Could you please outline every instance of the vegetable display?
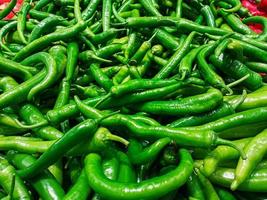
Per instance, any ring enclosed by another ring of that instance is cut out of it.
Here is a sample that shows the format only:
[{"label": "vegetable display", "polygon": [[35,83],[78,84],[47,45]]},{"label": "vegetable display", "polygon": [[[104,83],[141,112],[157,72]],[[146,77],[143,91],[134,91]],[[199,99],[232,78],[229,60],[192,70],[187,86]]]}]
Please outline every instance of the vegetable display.
[{"label": "vegetable display", "polygon": [[0,9],[0,200],[30,200],[34,199],[51,200],[202,200],[236,200],[267,199],[267,19],[263,14],[267,1],[258,1],[248,3],[259,7],[259,12],[250,12],[244,5],[249,5],[239,0],[80,0],[26,0],[22,1],[12,0]]}]

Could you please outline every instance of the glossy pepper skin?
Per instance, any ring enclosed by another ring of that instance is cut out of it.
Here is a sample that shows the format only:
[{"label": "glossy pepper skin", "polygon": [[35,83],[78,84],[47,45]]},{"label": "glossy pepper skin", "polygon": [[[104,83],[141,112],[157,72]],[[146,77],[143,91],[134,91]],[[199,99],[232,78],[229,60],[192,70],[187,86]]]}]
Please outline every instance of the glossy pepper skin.
[{"label": "glossy pepper skin", "polygon": [[247,159],[243,161],[244,160],[239,160],[236,169],[235,174],[235,178],[232,184],[231,185],[231,189],[233,190],[237,189],[239,185],[243,183],[246,179],[250,175],[257,165],[263,158],[266,152],[266,139],[267,130],[265,129],[260,133],[250,140],[248,144],[244,147],[244,151],[247,156]]},{"label": "glossy pepper skin", "polygon": [[188,117],[181,118],[172,122],[167,126],[174,127],[183,127],[196,126],[204,124],[218,119],[225,116],[232,114],[236,113],[235,112],[232,106],[228,103],[223,102],[218,108],[206,113],[192,116]]},{"label": "glossy pepper skin", "polygon": [[[45,120],[45,118],[42,113],[38,110],[38,108],[33,105],[29,104],[26,104],[20,108],[20,116],[28,123],[33,124],[38,123]],[[35,134],[39,137],[44,138],[42,139],[55,140],[61,138],[63,135],[63,133],[51,126],[46,126],[42,127],[34,129]]]},{"label": "glossy pepper skin", "polygon": [[203,124],[214,121],[228,115],[234,114],[236,109],[241,105],[243,104],[247,97],[246,91],[245,93],[244,90],[242,96],[238,96],[233,102],[229,103],[224,101],[224,102],[220,104],[217,108],[205,113],[187,117],[179,118],[179,119],[172,122],[173,123],[168,124],[168,126],[173,127],[185,127],[202,125]]},{"label": "glossy pepper skin", "polygon": [[[231,146],[237,149],[241,154],[242,158],[245,158],[241,149],[240,149],[230,141],[225,140],[218,138],[215,132],[209,130],[198,132],[200,131],[189,131],[182,129],[173,128],[162,126],[157,126],[155,127],[147,125],[139,121],[135,121],[126,115],[117,114],[106,119],[103,119],[99,124],[105,127],[110,127],[115,125],[119,127],[124,127],[128,129],[130,133],[136,137],[153,140],[161,138],[168,137],[173,140],[178,144],[186,146],[206,147],[210,147],[219,145],[223,145],[223,144]],[[100,119],[104,117],[103,113],[96,109],[88,106],[87,106],[86,113],[82,111],[86,109],[81,110],[84,114],[89,117],[95,119]]]},{"label": "glossy pepper skin", "polygon": [[18,172],[19,176],[25,178],[30,178],[35,176],[44,169],[45,169],[49,166],[54,163],[61,157],[65,154],[67,149],[71,149],[72,147],[73,146],[82,140],[87,138],[88,137],[92,134],[94,134],[97,129],[98,121],[88,119],[74,127],[69,131],[62,137],[55,142],[48,150],[41,155],[39,159],[36,160],[33,164],[26,168],[19,171]]},{"label": "glossy pepper skin", "polygon": [[[262,84],[262,79],[260,75],[255,72],[251,70],[244,64],[238,60],[232,60],[232,61],[226,58],[222,60],[219,60],[212,56],[210,58],[212,63],[221,70],[225,73],[231,76],[236,79],[239,79],[243,77],[248,74],[249,74],[249,77],[245,80],[243,82],[244,85],[249,89],[253,91],[261,87],[263,83]],[[223,56],[220,57],[223,58]]]},{"label": "glossy pepper skin", "polygon": [[[52,174],[47,171],[43,171],[45,172],[40,173],[38,177],[35,178],[30,180],[30,182],[34,188],[38,193],[42,199],[47,200],[52,199],[50,198],[57,199],[61,199],[64,197],[64,193],[65,193],[62,187],[61,186],[53,176]],[[33,164],[36,160],[33,156],[26,154],[20,154],[10,153],[8,156],[9,161],[13,164],[19,169],[22,169],[27,167]]]},{"label": "glossy pepper skin", "polygon": [[64,29],[66,30],[61,30],[57,32],[52,33],[39,38],[38,39],[33,41],[26,46],[20,51],[18,52],[14,58],[14,60],[19,61],[23,60],[24,58],[28,56],[33,52],[38,50],[44,48],[49,45],[53,42],[66,38],[71,37],[78,33],[80,31],[84,29],[86,25],[86,23],[82,22],[80,22],[75,25],[72,27]]},{"label": "glossy pepper skin", "polygon": [[66,200],[86,200],[89,195],[90,195],[91,189],[89,186],[86,174],[85,175],[85,170],[82,170],[77,180],[69,190],[66,194],[63,199]]},{"label": "glossy pepper skin", "polygon": [[130,159],[133,164],[144,164],[149,162],[153,162],[156,158],[162,149],[170,143],[172,141],[168,138],[162,138],[153,143],[149,146],[144,149],[143,150],[141,145],[137,142],[139,141],[131,140],[128,146],[128,155]]},{"label": "glossy pepper skin", "polygon": [[[215,171],[218,166],[224,162],[225,162],[238,159],[240,155],[239,152],[234,149],[230,147],[224,146],[219,146],[209,153],[203,160],[203,167],[202,172],[206,175],[204,176],[209,176]],[[252,138],[244,138],[242,139],[233,141],[235,144],[239,146],[239,148],[244,149],[245,146],[249,143]]]},{"label": "glossy pepper skin", "polygon": [[179,165],[172,171],[166,174],[159,177],[150,179],[139,183],[123,183],[111,181],[106,178],[105,177],[100,169],[101,167],[101,157],[97,154],[89,154],[85,159],[85,168],[89,183],[89,184],[95,191],[100,192],[104,196],[108,198],[123,199],[128,199],[145,198],[162,196],[172,190],[178,188],[185,183],[187,177],[191,174],[193,167],[192,159],[189,153],[186,150],[182,149],[179,152],[181,161]]},{"label": "glossy pepper skin", "polygon": [[[161,97],[169,94],[175,91],[180,88],[185,84],[183,83],[179,83],[161,88],[153,89],[135,93],[123,96],[122,98],[116,98],[114,99],[112,98],[105,100],[107,98],[104,96],[102,96],[94,98],[89,98],[83,102],[86,104],[92,106],[97,104],[97,102],[101,101],[103,102],[99,105],[99,108],[108,108],[117,106],[126,105],[132,103],[137,103],[137,102],[149,100],[161,98]],[[72,102],[59,109],[51,110],[47,113],[47,117],[51,122],[56,123],[60,122],[67,118],[78,114],[78,110],[76,105]],[[0,96],[0,101],[1,99],[1,94]]]},{"label": "glossy pepper skin", "polygon": [[259,107],[261,108],[257,108],[248,110],[230,115],[209,123],[194,127],[187,127],[184,129],[191,130],[213,130],[217,132],[220,132],[226,130],[230,128],[236,127],[247,124],[251,124],[263,121],[265,121],[265,117],[267,109],[266,107]]},{"label": "glossy pepper skin", "polygon": [[8,195],[12,190],[12,179],[15,179],[15,183],[16,183],[13,190],[13,195],[12,193],[13,198],[19,199],[30,200],[31,198],[29,193],[24,183],[20,177],[16,174],[16,170],[15,169],[4,157],[0,157],[0,180],[0,184],[2,187],[6,192]]},{"label": "glossy pepper skin", "polygon": [[[0,170],[0,196],[3,200],[36,198],[47,199],[107,200],[124,199],[164,200],[185,199],[231,200],[236,198],[260,200],[266,191],[266,168],[265,148],[267,111],[266,95],[267,49],[267,20],[263,17],[253,17],[241,4],[240,0],[187,0],[139,0],[102,0],[39,0],[25,1],[15,17],[11,20],[1,19],[14,4],[12,0],[7,9],[0,8],[0,49],[0,165],[5,170]],[[252,23],[262,27],[263,31],[255,34],[250,28]],[[256,197],[250,197],[249,191]],[[17,12],[15,5],[13,12]]]},{"label": "glossy pepper skin", "polygon": [[[258,192],[265,191],[266,189],[266,183],[265,185],[266,178],[265,173],[266,175],[266,169],[258,169],[253,172],[248,179],[241,184],[238,189],[240,191]],[[210,179],[212,182],[225,187],[229,187],[232,182],[234,179],[234,173],[235,169],[229,168],[217,168],[217,169],[210,177]]]},{"label": "glossy pepper skin", "polygon": [[153,114],[162,115],[172,115],[176,116],[183,115],[191,115],[209,111],[209,110],[214,108],[222,102],[223,97],[220,91],[212,88],[208,90],[206,94],[201,94],[194,96],[185,98],[180,100],[164,101],[152,101],[139,105],[137,105],[137,109],[141,111]]},{"label": "glossy pepper skin", "polygon": [[[248,94],[243,103],[242,103],[238,106],[237,107],[237,111],[242,111],[252,109],[259,107],[265,107],[266,103],[267,91],[265,85],[257,90]],[[234,96],[233,98],[229,98],[229,100],[225,99],[231,104],[235,104],[237,102],[238,96]]]}]

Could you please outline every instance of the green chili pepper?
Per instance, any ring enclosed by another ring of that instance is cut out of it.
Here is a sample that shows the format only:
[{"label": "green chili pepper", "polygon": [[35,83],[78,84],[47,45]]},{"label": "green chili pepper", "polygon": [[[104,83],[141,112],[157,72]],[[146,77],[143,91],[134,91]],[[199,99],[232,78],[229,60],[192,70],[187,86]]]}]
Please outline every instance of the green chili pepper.
[{"label": "green chili pepper", "polygon": [[179,72],[181,76],[181,80],[184,80],[184,78],[187,78],[191,73],[193,65],[193,63],[198,54],[204,47],[205,46],[200,46],[200,47],[193,49],[186,55],[184,57],[181,61],[179,67]]},{"label": "green chili pepper", "polygon": [[179,42],[177,41],[175,37],[166,31],[159,28],[157,29],[155,29],[155,38],[163,45],[168,49],[173,50],[171,51],[175,51],[177,50],[179,46]]},{"label": "green chili pepper", "polygon": [[[218,108],[206,113],[199,115],[192,116],[188,117],[181,118],[172,122],[172,123],[168,125],[171,127],[183,127],[196,126],[201,125],[206,123],[211,122],[218,119],[235,113],[235,108],[233,107],[228,103],[225,102],[220,106]],[[242,103],[241,101],[240,104]]]},{"label": "green chili pepper", "polygon": [[67,59],[66,74],[66,81],[67,81],[71,82],[73,78],[74,72],[76,68],[78,56],[79,50],[78,44],[76,42],[72,42],[68,44],[67,51],[68,61]]},{"label": "green chili pepper", "polygon": [[213,109],[219,105],[222,101],[222,95],[220,91],[212,88],[208,90],[206,94],[201,94],[191,97],[187,97],[187,98],[169,101],[152,101],[139,105],[135,105],[135,109],[136,108],[141,111],[159,115],[179,115],[196,114],[209,111]]},{"label": "green chili pepper", "polygon": [[[41,112],[34,106],[30,104],[26,104],[20,108],[20,115],[27,123],[34,124],[39,123],[45,120],[45,119]],[[42,126],[44,127],[32,129],[36,135],[44,139],[53,140],[61,138],[63,135],[63,133],[62,133],[55,128],[51,126]]]},{"label": "green chili pepper", "polygon": [[59,108],[67,104],[68,104],[69,100],[70,87],[70,83],[64,79],[63,79],[61,83],[61,88],[55,103],[54,108]]},{"label": "green chili pepper", "polygon": [[123,31],[125,29],[118,29],[110,28],[112,29],[108,29],[107,31],[94,35],[91,39],[94,43],[95,44],[102,44],[116,37],[118,33]]},{"label": "green chili pepper", "polygon": [[196,172],[200,183],[203,189],[203,191],[205,195],[206,198],[204,199],[213,200],[220,200],[220,199],[215,189],[210,181],[197,169],[195,169]]},{"label": "green chili pepper", "polygon": [[219,10],[219,12],[226,21],[234,31],[238,32],[238,33],[251,35],[255,34],[247,25],[243,24],[241,20],[238,17],[231,13],[228,13],[222,10]]},{"label": "green chili pepper", "polygon": [[[82,122],[71,129],[64,135],[54,143],[53,144],[50,148],[41,155],[39,159],[36,160],[33,164],[26,168],[18,171],[19,176],[25,178],[30,178],[35,176],[44,169],[45,169],[49,166],[54,163],[61,157],[65,154],[67,149],[70,149],[75,145],[82,140],[95,133],[98,127],[98,123],[103,119],[95,120],[90,120],[90,119],[83,122]],[[109,117],[107,116],[102,119]]]},{"label": "green chili pepper", "polygon": [[113,84],[112,80],[104,73],[102,71],[100,68],[99,64],[95,63],[94,63],[90,65],[90,69],[92,74],[95,79],[96,82],[108,92],[111,88],[112,88]]},{"label": "green chili pepper", "polygon": [[231,193],[225,189],[224,189],[220,187],[216,187],[215,189],[217,193],[221,200],[236,200],[235,196]]},{"label": "green chili pepper", "polygon": [[[257,170],[256,170],[249,176],[247,180],[243,182],[244,183],[239,186],[238,190],[242,191],[253,192],[266,192],[267,190],[265,182],[266,180],[266,169],[259,169]],[[229,187],[233,181],[235,176],[235,169],[227,168],[219,168],[208,178],[212,181],[211,182],[225,187]]]},{"label": "green chili pepper", "polygon": [[83,20],[87,20],[91,18],[94,14],[96,10],[98,5],[99,5],[100,1],[101,0],[93,0],[88,3],[90,4],[87,4],[87,6],[82,13],[82,18]]},{"label": "green chili pepper", "polygon": [[110,92],[112,96],[116,96],[118,97],[127,94],[140,91],[147,89],[152,89],[169,86],[180,82],[177,80],[157,80],[143,79],[139,79],[137,80],[131,80],[125,83],[111,87]]},{"label": "green chili pepper", "polygon": [[200,200],[204,200],[205,198],[204,193],[200,184],[200,182],[197,175],[193,172],[190,176],[186,183],[186,187],[190,197],[192,197]]},{"label": "green chili pepper", "polygon": [[44,89],[45,88],[49,87],[51,85],[56,81],[55,77],[57,72],[57,68],[56,63],[52,56],[47,53],[43,52],[39,52],[24,59],[21,63],[27,65],[31,64],[35,64],[39,62],[43,62],[45,64],[46,68],[46,77],[40,82],[32,88],[30,90],[27,96],[28,101],[29,100],[32,100],[34,96]]},{"label": "green chili pepper", "polygon": [[19,85],[13,78],[9,76],[5,76],[5,77],[0,78],[0,89],[4,91],[3,92],[10,90],[14,88]]},{"label": "green chili pepper", "polygon": [[[3,73],[5,73],[12,76],[18,77],[24,80],[25,81],[31,78],[32,78],[32,73],[34,69],[33,70],[29,67],[16,62],[10,60],[3,57],[1,57],[0,60],[0,71]],[[35,73],[37,71],[36,69]]]},{"label": "green chili pepper", "polygon": [[260,62],[248,62],[244,63],[248,68],[256,72],[258,72],[267,73],[267,64]]},{"label": "green chili pepper", "polygon": [[[138,17],[128,18],[125,23],[122,24],[125,25],[129,27],[149,27],[170,26],[174,26],[179,30],[192,31],[196,31],[200,33],[206,33],[214,35],[220,35],[220,36],[229,34],[231,32],[223,30],[219,28],[210,27],[204,26],[183,18],[179,18],[167,17],[159,16],[161,17]],[[233,38],[243,41],[258,47],[262,49],[267,50],[267,45],[264,43],[262,43],[251,38],[250,38],[238,33],[233,33]]]},{"label": "green chili pepper", "polygon": [[153,126],[161,126],[161,124],[152,118],[136,114],[137,115],[132,115],[131,118],[138,121],[143,122],[145,124]]},{"label": "green chili pepper", "polygon": [[[238,0],[223,0],[226,2],[230,4],[231,8],[227,8],[226,10],[226,8],[222,8],[223,11],[229,13],[237,12],[242,6],[241,2]],[[219,2],[218,3],[221,1],[215,1],[215,3]]]},{"label": "green chili pepper", "polygon": [[157,79],[162,79],[167,78],[170,74],[180,62],[183,56],[185,56],[188,51],[189,51],[189,47],[193,39],[197,33],[196,32],[192,32],[187,38],[184,42],[181,48],[178,49],[172,56],[168,61],[168,63],[158,72],[154,78]]},{"label": "green chili pepper", "polygon": [[6,35],[8,33],[17,26],[17,21],[12,21],[14,22],[10,22],[6,24],[2,27],[1,26],[0,35],[0,42],[1,48],[5,50],[5,51],[12,52],[8,47],[3,41],[4,41],[4,38]]},{"label": "green chili pepper", "polygon": [[210,6],[206,5],[201,8],[201,12],[205,19],[208,26],[212,27],[216,27],[215,18]]},{"label": "green chili pepper", "polygon": [[86,174],[84,170],[82,170],[77,180],[69,190],[66,194],[63,199],[66,200],[86,200],[90,194],[91,192],[91,188],[89,186]]},{"label": "green chili pepper", "polygon": [[0,12],[0,20],[1,20],[7,16],[13,9],[16,5],[17,4],[17,0],[13,0],[9,2],[8,6],[7,6],[2,10]]},{"label": "green chili pepper", "polygon": [[71,150],[67,152],[67,155],[77,156],[78,155],[85,154],[93,152],[101,152],[105,147],[106,149],[111,142],[111,141],[116,142],[118,142],[127,146],[129,142],[123,138],[116,135],[111,134],[109,130],[105,128],[101,127],[102,128],[99,128],[93,136],[90,141],[81,142],[81,144],[79,144],[70,149]]},{"label": "green chili pepper", "polygon": [[267,37],[267,21],[265,17],[259,16],[250,16],[252,17],[248,17],[242,20],[243,23],[248,24],[252,23],[257,24],[261,24],[263,27],[263,32],[258,35],[257,39],[259,40],[266,41]]},{"label": "green chili pepper", "polygon": [[261,108],[257,108],[248,110],[241,112],[240,112],[224,117],[213,122],[208,123],[203,125],[190,128],[190,127],[185,128],[185,129],[192,130],[192,129],[197,130],[213,130],[217,132],[220,132],[227,129],[239,126],[246,124],[250,124],[257,123],[265,121],[265,117],[266,107],[259,107]]},{"label": "green chili pepper", "polygon": [[59,25],[66,25],[66,21],[63,17],[55,16],[51,16],[44,19],[36,26],[35,27],[32,31],[28,41],[29,43],[37,39],[45,33],[46,33],[53,30],[52,28],[55,27]]},{"label": "green chili pepper", "polygon": [[116,151],[116,157],[118,158],[120,166],[119,165],[119,170],[118,174],[117,181],[121,183],[136,183],[136,175],[131,163],[127,155],[124,153],[120,151]]},{"label": "green chili pepper", "polygon": [[236,101],[232,102],[233,103],[224,102],[217,108],[209,112],[199,115],[181,118],[172,122],[172,123],[167,126],[174,127],[185,127],[201,125],[206,123],[211,122],[218,119],[235,113],[235,110],[246,100],[247,96],[245,89],[243,93],[240,97],[236,98]]},{"label": "green chili pepper", "polygon": [[83,96],[87,98],[101,96],[106,94],[105,90],[95,85],[91,85],[87,87],[83,87],[79,85],[74,85],[77,90],[78,93]]},{"label": "green chili pepper", "polygon": [[238,60],[232,60],[225,58],[225,60],[223,55],[220,55],[220,57],[218,60],[215,56],[211,56],[210,59],[213,64],[224,72],[233,77],[237,79],[239,79],[249,74],[249,77],[245,79],[242,83],[248,88],[254,91],[262,86],[262,79],[260,75],[253,71],[248,68],[248,67]]},{"label": "green chili pepper", "polygon": [[37,153],[42,153],[46,151],[54,142],[55,141],[43,141],[39,140],[36,138],[31,138],[16,136],[0,136],[0,149],[3,150],[14,150],[25,153],[32,153],[30,154]]},{"label": "green chili pepper", "polygon": [[151,38],[148,40],[142,43],[140,47],[138,49],[130,59],[129,62],[130,65],[135,65],[139,63],[144,57],[147,51],[151,48],[152,44],[152,41],[155,36],[155,34],[153,34]]},{"label": "green chili pepper", "polygon": [[[10,195],[9,198],[28,200],[31,200],[30,195],[25,185],[18,175],[17,176],[15,168],[11,165],[9,163],[4,157],[0,157],[0,184],[2,187],[6,192],[6,193]],[[13,185],[13,190],[12,187],[12,182],[14,182]]]},{"label": "green chili pepper", "polygon": [[[240,111],[262,107],[266,106],[266,100],[265,102],[266,94],[266,87],[264,86],[258,89],[253,92],[248,94],[243,103],[237,107],[237,110]],[[233,96],[235,97],[229,100],[225,99],[231,104],[235,104],[239,96]]]},{"label": "green chili pepper", "polygon": [[48,167],[48,171],[53,175],[58,182],[62,185],[63,181],[63,165],[62,160],[58,160],[56,163]]},{"label": "green chili pepper", "polygon": [[31,4],[26,1],[25,1],[22,6],[20,11],[18,13],[18,17],[17,21],[18,19],[17,27],[18,33],[21,40],[24,44],[27,44],[27,41],[24,35],[24,31],[26,27],[26,21],[27,15],[30,9],[31,9]]},{"label": "green chili pepper", "polygon": [[[224,146],[218,146],[206,156],[203,160],[203,167],[202,172],[206,175],[204,176],[209,176],[215,171],[218,166],[218,165],[230,160],[236,160],[238,159],[240,155],[239,152],[234,149],[230,147]],[[248,144],[251,139],[252,138],[246,138],[242,139],[233,141],[239,148],[244,149],[244,147]]]},{"label": "green chili pepper", "polygon": [[103,15],[102,21],[102,25],[103,31],[105,31],[109,30],[110,26],[110,21],[112,9],[112,1],[110,0],[104,0],[102,6],[102,17]]},{"label": "green chili pepper", "polygon": [[138,34],[136,32],[132,32],[131,34],[130,32],[129,38],[126,49],[125,48],[124,55],[127,60],[131,57],[132,57],[134,53],[137,49],[139,45]]},{"label": "green chili pepper", "polygon": [[40,10],[41,9],[51,2],[51,0],[41,0],[37,2],[34,7],[35,10]]},{"label": "green chili pepper", "polygon": [[[64,191],[60,184],[57,181],[48,171],[44,171],[36,178],[30,180],[30,183],[33,187],[38,193],[41,198],[45,200],[50,200],[51,198],[56,199],[62,199],[64,196]],[[36,160],[33,156],[26,154],[15,154],[13,151],[12,155],[10,152],[8,155],[8,160],[12,163],[19,169],[23,169],[28,167],[33,164]]]},{"label": "green chili pepper", "polygon": [[148,147],[147,147],[144,149],[142,149],[142,147],[138,141],[131,139],[128,148],[128,154],[129,158],[131,161],[131,163],[140,165],[141,164],[145,164],[148,162],[153,162],[156,158],[160,152],[165,146],[169,144],[171,140],[168,138],[163,138],[156,141]]},{"label": "green chili pepper", "polygon": [[179,153],[181,160],[180,165],[172,171],[164,175],[159,178],[153,178],[149,180],[144,181],[140,183],[123,183],[111,181],[106,178],[101,170],[101,157],[97,154],[89,154],[85,159],[85,168],[89,183],[90,186],[96,191],[102,195],[109,198],[122,199],[127,199],[146,198],[151,197],[155,198],[166,194],[174,189],[178,188],[185,183],[192,171],[192,159],[190,155],[186,150],[182,149]]},{"label": "green chili pepper", "polygon": [[102,152],[103,157],[104,155],[104,159],[102,165],[103,171],[106,177],[111,180],[117,180],[120,172],[119,171],[121,158],[120,157],[120,161],[118,157],[122,156],[120,155],[122,154],[118,155],[118,151],[119,150],[108,147],[109,148],[106,148],[104,152]]},{"label": "green chili pepper", "polygon": [[233,93],[231,89],[230,88],[226,86],[224,81],[209,65],[205,59],[214,49],[216,45],[217,42],[217,45],[219,41],[216,42],[216,43],[212,45],[202,49],[197,56],[198,65],[200,69],[202,75],[207,82],[213,86],[217,88],[224,89],[227,91],[228,91],[229,95]]},{"label": "green chili pepper", "polygon": [[37,39],[31,42],[27,45],[20,51],[18,52],[14,58],[14,60],[19,61],[23,60],[24,58],[28,56],[33,52],[44,48],[48,46],[53,42],[60,40],[63,40],[74,36],[81,31],[85,29],[86,25],[86,23],[84,22],[79,22],[75,25],[67,28],[64,28],[55,32],[48,34]]},{"label": "green chili pepper", "polygon": [[266,132],[267,130],[264,130],[256,136],[250,140],[246,146],[244,147],[244,151],[247,157],[247,159],[243,161],[244,160],[239,160],[235,173],[235,177],[233,182],[231,185],[231,189],[234,190],[238,188],[246,179],[252,172],[255,168],[257,164],[261,161],[266,152],[265,147],[265,142]]},{"label": "green chili pepper", "polygon": [[96,55],[93,51],[89,50],[83,52],[81,52],[79,56],[79,60],[80,58],[83,62],[94,61],[94,60],[99,62],[103,62],[110,63],[111,61],[100,57]]},{"label": "green chili pepper", "polygon": [[48,17],[50,17],[57,16],[57,15],[46,12],[33,9],[32,8],[29,12],[29,13],[31,17],[36,19],[38,20],[42,20]]},{"label": "green chili pepper", "polygon": [[151,4],[149,0],[140,0],[140,2],[144,8],[150,15],[155,16],[161,16],[161,15],[157,9],[153,4]]}]

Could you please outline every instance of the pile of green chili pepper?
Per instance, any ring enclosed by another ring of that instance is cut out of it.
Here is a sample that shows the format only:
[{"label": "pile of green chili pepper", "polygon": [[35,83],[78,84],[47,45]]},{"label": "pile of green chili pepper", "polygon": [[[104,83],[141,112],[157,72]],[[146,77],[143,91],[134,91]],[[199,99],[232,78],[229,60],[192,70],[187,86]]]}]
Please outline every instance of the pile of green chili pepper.
[{"label": "pile of green chili pepper", "polygon": [[[16,4],[16,0],[12,0],[8,6],[0,11],[0,199],[29,200],[34,199],[53,200],[226,200],[267,199],[267,18],[260,16],[253,16],[244,8],[239,0],[120,0],[25,0],[20,10],[12,20],[4,20]],[[263,28],[262,33],[255,33],[249,28],[249,24],[260,24]]]}]

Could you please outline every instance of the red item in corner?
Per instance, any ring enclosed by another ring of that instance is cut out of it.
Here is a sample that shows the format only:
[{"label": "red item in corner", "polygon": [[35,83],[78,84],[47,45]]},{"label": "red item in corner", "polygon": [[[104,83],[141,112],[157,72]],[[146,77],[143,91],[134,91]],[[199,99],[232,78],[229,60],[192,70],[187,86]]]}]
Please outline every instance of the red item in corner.
[{"label": "red item in corner", "polygon": [[267,11],[267,0],[261,0],[261,1],[258,5],[259,10],[261,10],[266,13]]},{"label": "red item in corner", "polygon": [[[8,20],[12,19],[14,15],[14,13],[12,13],[15,12],[15,13],[19,11],[21,6],[23,2],[23,0],[17,0],[17,3],[15,7],[14,7],[13,12],[12,12],[8,14],[6,18],[4,19]],[[0,10],[4,9],[8,4],[9,4],[10,0],[0,0]]]},{"label": "red item in corner", "polygon": [[[242,0],[242,3],[244,7],[248,8],[251,14],[254,15],[264,16],[267,17],[267,0],[262,0],[261,3],[257,4],[256,3],[255,1],[251,0]],[[257,24],[251,24],[253,25],[249,25],[252,30],[257,33],[261,33],[262,29],[261,25]]]}]

